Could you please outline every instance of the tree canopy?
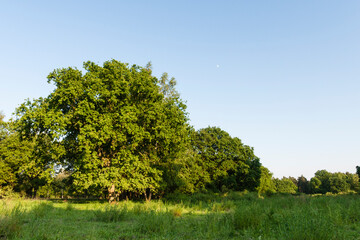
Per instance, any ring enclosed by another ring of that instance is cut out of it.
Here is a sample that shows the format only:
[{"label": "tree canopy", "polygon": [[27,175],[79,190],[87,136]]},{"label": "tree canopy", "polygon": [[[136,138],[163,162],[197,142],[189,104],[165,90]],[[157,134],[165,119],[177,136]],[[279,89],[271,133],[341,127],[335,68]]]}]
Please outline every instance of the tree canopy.
[{"label": "tree canopy", "polygon": [[357,174],[345,173],[332,173],[320,169],[309,181],[304,177],[275,179],[271,172],[261,164],[252,147],[245,145],[239,138],[235,137],[218,127],[207,127],[196,131],[190,125],[185,105],[176,89],[176,80],[165,73],[159,78],[152,76],[151,64],[141,67],[112,60],[106,62],[101,66],[92,62],[85,62],[82,71],[72,67],[53,70],[48,76],[48,82],[56,87],[48,96],[32,100],[28,100],[16,109],[16,119],[5,122],[4,116],[0,113],[0,198],[5,189],[14,190],[30,196],[43,195],[51,190],[54,194],[69,194],[75,196],[82,195],[113,199],[119,197],[144,197],[149,200],[152,194],[159,196],[173,192],[192,193],[206,191],[222,192],[229,191],[256,191],[260,194],[287,193],[339,193],[360,191],[359,179],[360,167],[356,166]]},{"label": "tree canopy", "polygon": [[260,185],[261,169],[260,159],[255,156],[252,148],[242,143],[240,139],[236,138],[233,138],[226,132],[217,127],[209,127],[207,128],[201,129],[194,134],[192,141],[193,141],[192,145],[194,149],[199,155],[201,159],[201,166],[208,175],[209,176],[207,185],[212,189],[220,191],[224,187],[227,189],[238,190],[242,190],[246,189],[250,190],[254,190]]},{"label": "tree canopy", "polygon": [[176,94],[171,95],[174,82],[170,81],[171,86],[167,87],[166,75],[160,81],[151,75],[151,68],[143,68],[135,65],[131,66],[114,60],[106,62],[101,67],[92,62],[84,63],[85,73],[75,68],[68,68],[58,69],[49,74],[47,82],[55,84],[55,90],[47,97],[23,104],[17,111],[19,131],[24,137],[34,139],[46,150],[42,152],[43,157],[50,157],[49,162],[53,161],[67,167],[72,173],[73,184],[77,187],[79,192],[87,192],[100,193],[105,189],[113,193],[120,193],[126,191],[140,193],[156,192],[167,187],[165,182],[161,181],[164,170],[177,156],[183,150],[189,127],[187,121],[186,107]]}]

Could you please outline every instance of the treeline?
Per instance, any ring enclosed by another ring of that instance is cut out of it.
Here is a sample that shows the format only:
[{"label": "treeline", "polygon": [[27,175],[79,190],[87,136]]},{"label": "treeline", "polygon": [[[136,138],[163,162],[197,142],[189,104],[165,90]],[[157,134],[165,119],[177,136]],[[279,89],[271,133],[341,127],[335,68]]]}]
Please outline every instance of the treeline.
[{"label": "treeline", "polygon": [[190,193],[208,191],[246,190],[255,191],[260,184],[261,166],[259,158],[255,156],[252,148],[242,143],[240,139],[231,137],[228,133],[216,127],[210,127],[196,131],[190,126],[186,106],[175,89],[176,81],[165,73],[159,79],[153,76],[150,63],[147,67],[132,66],[113,60],[100,66],[92,62],[84,63],[84,73],[76,68],[57,69],[48,75],[48,82],[55,84],[55,90],[48,96],[23,103],[15,112],[16,119],[5,123],[1,116],[0,157],[0,194],[15,192],[28,197],[43,196],[61,196],[106,198],[112,200],[119,198],[144,198],[149,199],[154,195],[159,197],[172,192]]},{"label": "treeline", "polygon": [[295,178],[293,177],[273,178],[271,173],[265,170],[266,174],[263,173],[260,186],[258,189],[260,193],[264,193],[270,195],[276,193],[283,193],[294,194],[298,193],[313,194],[322,194],[331,193],[335,194],[342,193],[357,193],[360,191],[359,176],[359,167],[357,167],[357,173],[355,174],[347,172],[345,173],[338,172],[332,173],[325,170],[320,170],[316,172],[314,177],[309,180],[302,176]]},{"label": "treeline", "polygon": [[233,191],[256,191],[262,194],[285,193],[333,193],[359,191],[359,176],[355,174],[331,173],[324,170],[318,171],[309,181],[302,176],[297,179],[291,177],[279,179],[273,177],[271,172],[261,164],[252,147],[247,146],[238,138],[232,137],[225,131],[217,127],[209,127],[195,131],[190,125],[186,107],[175,88],[177,82],[165,73],[159,78],[153,77],[150,63],[145,67],[133,66],[113,60],[100,66],[92,62],[84,63],[84,73],[76,68],[57,69],[48,75],[48,82],[55,84],[55,90],[48,96],[23,103],[15,112],[15,119],[5,123],[4,116],[0,115],[0,197],[13,194],[29,197],[89,197],[113,200],[118,199],[133,199],[159,197],[169,193],[222,192]]}]

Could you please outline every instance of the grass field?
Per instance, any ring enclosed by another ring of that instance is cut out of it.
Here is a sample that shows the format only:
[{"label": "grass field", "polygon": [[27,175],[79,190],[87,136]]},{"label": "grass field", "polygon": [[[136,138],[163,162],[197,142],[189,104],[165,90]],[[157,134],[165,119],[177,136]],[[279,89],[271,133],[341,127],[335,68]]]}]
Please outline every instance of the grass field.
[{"label": "grass field", "polygon": [[360,195],[319,196],[274,196],[263,199],[252,193],[230,193],[224,196],[198,194],[191,197],[175,196],[167,200],[157,200],[149,202],[142,202],[122,201],[115,205],[98,202],[72,202],[37,200],[0,200],[0,239],[124,239],[269,239],[317,239],[360,239]]}]

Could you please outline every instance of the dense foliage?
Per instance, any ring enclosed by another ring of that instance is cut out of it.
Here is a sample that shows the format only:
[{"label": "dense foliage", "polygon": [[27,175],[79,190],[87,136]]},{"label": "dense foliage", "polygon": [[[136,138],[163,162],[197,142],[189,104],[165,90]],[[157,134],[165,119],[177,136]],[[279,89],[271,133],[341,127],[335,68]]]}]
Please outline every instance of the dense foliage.
[{"label": "dense foliage", "polygon": [[1,137],[1,164],[4,177],[0,181],[1,186],[10,186],[17,191],[25,191],[28,197],[37,193],[41,195],[58,194],[70,194],[100,197],[113,199],[117,197],[138,197],[143,195],[149,200],[153,192],[159,196],[172,192],[192,193],[209,189],[214,191],[231,190],[253,190],[259,185],[261,164],[251,148],[245,145],[237,138],[231,138],[229,134],[219,128],[208,128],[194,131],[189,125],[185,106],[175,88],[176,82],[174,78],[170,79],[165,72],[159,80],[152,75],[151,64],[144,68],[134,65],[132,66],[113,60],[100,66],[92,62],[84,63],[84,72],[74,68],[57,69],[48,75],[48,82],[55,85],[55,89],[49,96],[25,102],[16,111],[17,120],[11,123],[11,129],[2,120]]},{"label": "dense foliage", "polygon": [[113,200],[117,198],[142,198],[151,199],[152,194],[161,197],[170,193],[222,192],[235,191],[256,191],[260,194],[287,193],[326,193],[359,192],[359,166],[356,174],[345,173],[330,173],[324,170],[319,171],[308,181],[303,175],[297,179],[291,177],[279,179],[273,177],[269,169],[261,165],[260,160],[254,153],[254,149],[246,145],[238,138],[217,127],[207,127],[196,131],[190,126],[186,106],[175,89],[176,81],[165,73],[159,79],[153,76],[150,64],[145,67],[127,64],[112,60],[100,66],[92,62],[85,62],[83,71],[71,67],[56,70],[48,75],[48,82],[55,85],[54,91],[46,97],[24,102],[16,111],[16,119],[8,122],[4,122],[4,116],[0,114],[0,197],[16,192],[29,197],[41,196],[46,197],[92,197]]},{"label": "dense foliage", "polygon": [[207,186],[215,191],[221,191],[222,189],[241,190],[245,190],[245,189],[253,191],[258,187],[260,181],[261,171],[260,169],[261,165],[259,159],[255,156],[252,148],[243,144],[240,139],[231,137],[228,133],[216,127],[209,127],[200,130],[195,133],[192,140],[192,145],[196,153],[200,155],[200,162],[204,171],[207,175]]},{"label": "dense foliage", "polygon": [[154,192],[167,190],[166,169],[172,168],[175,160],[185,148],[188,137],[189,131],[185,106],[176,95],[172,94],[173,80],[167,81],[167,75],[162,76],[161,81],[151,75],[151,69],[132,66],[113,60],[105,63],[102,67],[90,62],[84,63],[85,74],[75,68],[57,69],[48,76],[48,81],[54,83],[56,88],[48,97],[23,104],[17,111],[18,118],[17,125],[19,133],[27,139],[33,139],[40,146],[46,150],[41,156],[52,162],[59,164],[71,172],[72,183],[76,192],[97,195],[101,195],[107,191],[113,197],[125,192],[148,195]]},{"label": "dense foliage", "polygon": [[40,156],[42,149],[40,145],[36,145],[33,140],[20,139],[18,132],[14,131],[12,123],[5,123],[1,117],[0,122],[1,129],[0,148],[0,196],[9,191],[10,192],[14,190],[18,192],[23,192],[28,196],[35,196],[39,187],[43,186],[52,181],[51,174],[53,171],[53,167],[49,161]]}]

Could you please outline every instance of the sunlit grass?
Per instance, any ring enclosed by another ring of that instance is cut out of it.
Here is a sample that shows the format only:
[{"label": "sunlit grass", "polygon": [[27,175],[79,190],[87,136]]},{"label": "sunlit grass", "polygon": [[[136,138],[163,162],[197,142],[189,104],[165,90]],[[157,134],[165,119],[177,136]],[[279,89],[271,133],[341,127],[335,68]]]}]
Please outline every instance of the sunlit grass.
[{"label": "sunlit grass", "polygon": [[0,239],[165,239],[359,239],[360,233],[360,199],[358,195],[327,196],[274,196],[267,198],[259,198],[255,193],[231,193],[224,196],[199,195],[193,198],[181,196],[179,199],[159,200],[148,202],[121,201],[114,205],[98,202],[89,202],[85,203],[37,200],[0,200]]}]

